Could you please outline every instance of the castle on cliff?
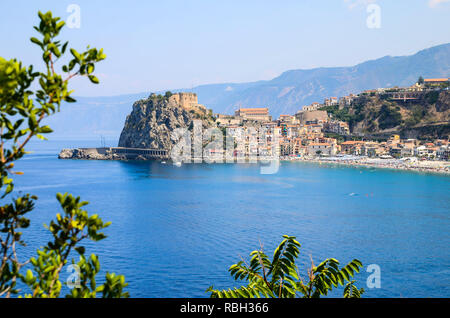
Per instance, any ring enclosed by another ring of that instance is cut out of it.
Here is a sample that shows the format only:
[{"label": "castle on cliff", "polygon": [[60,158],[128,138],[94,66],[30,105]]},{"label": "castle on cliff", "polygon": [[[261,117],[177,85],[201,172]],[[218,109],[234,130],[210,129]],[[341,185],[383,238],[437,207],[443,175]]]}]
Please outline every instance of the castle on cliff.
[{"label": "castle on cliff", "polygon": [[198,103],[198,98],[196,93],[186,92],[182,92],[178,93],[174,93],[170,98],[172,99],[178,104],[182,107],[188,110],[199,110],[203,112],[206,112],[206,108],[205,106]]}]

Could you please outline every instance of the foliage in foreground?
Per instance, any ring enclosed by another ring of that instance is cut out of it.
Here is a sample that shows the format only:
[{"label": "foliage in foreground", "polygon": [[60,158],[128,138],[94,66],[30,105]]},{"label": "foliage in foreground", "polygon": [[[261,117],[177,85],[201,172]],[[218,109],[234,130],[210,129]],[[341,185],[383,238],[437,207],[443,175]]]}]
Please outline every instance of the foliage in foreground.
[{"label": "foliage in foreground", "polygon": [[344,285],[343,298],[360,298],[364,291],[362,288],[358,289],[354,284],[353,276],[362,268],[362,263],[356,259],[339,269],[339,261],[333,258],[328,258],[316,266],[312,263],[311,267],[307,272],[306,280],[301,278],[296,262],[301,244],[292,236],[283,236],[283,240],[275,250],[271,261],[261,248],[250,253],[250,260],[249,265],[243,260],[231,266],[228,270],[235,280],[246,281],[248,285],[226,290],[216,290],[211,286],[207,290],[212,298],[294,298],[298,297],[309,298],[317,298],[325,296],[334,289]]},{"label": "foliage in foreground", "polygon": [[[25,147],[34,136],[45,140],[44,134],[52,133],[51,127],[40,124],[46,118],[59,110],[62,102],[75,103],[68,88],[69,81],[76,76],[86,76],[94,85],[100,81],[93,74],[96,63],[106,58],[102,49],[90,48],[81,53],[72,48],[69,50],[72,55],[67,64],[62,66],[61,73],[55,71],[57,62],[63,57],[68,47],[68,42],[62,43],[56,39],[65,23],[58,18],[54,18],[51,12],[43,13],[39,12],[40,24],[34,28],[40,35],[40,39],[34,37],[30,40],[41,48],[44,71],[34,71],[33,66],[25,67],[17,59],[7,60],[0,56],[0,127],[1,131],[0,154],[0,197],[2,201],[0,208],[0,297],[10,297],[19,293],[27,297],[59,297],[63,284],[60,279],[60,274],[64,266],[71,262],[73,267],[79,269],[72,286],[71,292],[65,297],[96,297],[98,293],[103,297],[127,297],[128,293],[123,291],[126,286],[124,276],[107,273],[104,284],[97,286],[95,278],[101,267],[96,255],[85,257],[85,249],[80,243],[86,239],[98,241],[107,237],[101,231],[108,226],[98,215],[90,215],[83,208],[87,203],[69,194],[56,194],[62,210],[47,227],[54,238],[37,251],[37,256],[22,261],[16,247],[27,245],[22,239],[22,231],[30,226],[30,220],[26,215],[33,210],[37,197],[30,194],[13,194],[14,185],[12,175],[21,173],[14,170],[14,163],[26,154]],[[30,288],[30,293],[24,293],[16,287],[19,280]],[[73,252],[79,254],[79,261],[70,258]],[[30,267],[24,275],[23,270],[26,265]],[[10,203],[5,203],[7,197],[12,197]]]}]

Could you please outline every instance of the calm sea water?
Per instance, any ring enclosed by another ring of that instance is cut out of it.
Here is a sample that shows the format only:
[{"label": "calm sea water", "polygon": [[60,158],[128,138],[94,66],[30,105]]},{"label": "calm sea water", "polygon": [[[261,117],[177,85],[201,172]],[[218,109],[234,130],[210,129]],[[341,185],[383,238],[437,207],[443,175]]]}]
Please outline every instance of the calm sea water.
[{"label": "calm sea water", "polygon": [[343,263],[358,257],[365,265],[378,264],[381,269],[381,289],[366,288],[366,280],[369,275],[364,269],[357,277],[358,286],[366,289],[365,297],[450,297],[450,178],[445,176],[396,171],[326,166],[302,163],[282,163],[279,172],[273,175],[261,175],[257,165],[184,165],[180,167],[152,162],[84,161],[57,159],[57,154],[62,147],[99,146],[97,142],[63,142],[51,141],[34,143],[30,147],[36,151],[17,163],[17,169],[26,173],[16,178],[16,190],[39,195],[39,200],[31,215],[32,225],[23,238],[30,243],[23,253],[29,255],[50,238],[43,226],[59,211],[55,196],[56,192],[69,192],[91,202],[86,209],[91,213],[98,213],[104,220],[113,222],[106,232],[110,236],[104,241],[86,244],[88,252],[99,254],[103,270],[113,271],[126,275],[131,295],[135,297],[207,297],[205,290],[211,285],[221,289],[235,284],[226,270],[261,244],[270,256],[284,234],[295,235],[302,244],[299,268],[305,273],[312,257],[316,264],[327,257],[337,258]]}]

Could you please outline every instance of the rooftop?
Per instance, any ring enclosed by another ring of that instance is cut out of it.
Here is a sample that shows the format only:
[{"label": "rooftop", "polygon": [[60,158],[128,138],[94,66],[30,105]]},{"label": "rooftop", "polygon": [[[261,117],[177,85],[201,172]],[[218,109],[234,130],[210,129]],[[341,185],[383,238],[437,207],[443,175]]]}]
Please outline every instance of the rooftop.
[{"label": "rooftop", "polygon": [[442,82],[449,81],[449,79],[447,78],[432,78],[430,79],[424,79],[424,82]]},{"label": "rooftop", "polygon": [[244,112],[253,111],[268,111],[268,108],[239,108],[239,111],[246,111]]}]

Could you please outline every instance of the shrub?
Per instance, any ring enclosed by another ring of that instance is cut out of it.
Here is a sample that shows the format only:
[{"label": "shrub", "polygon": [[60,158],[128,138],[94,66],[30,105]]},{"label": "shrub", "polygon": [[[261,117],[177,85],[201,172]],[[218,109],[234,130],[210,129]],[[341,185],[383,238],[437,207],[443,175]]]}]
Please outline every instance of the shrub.
[{"label": "shrub", "polygon": [[[31,289],[27,297],[60,297],[62,285],[60,278],[61,269],[70,262],[79,269],[79,274],[68,297],[95,297],[98,293],[105,297],[127,297],[128,293],[123,291],[127,285],[124,276],[107,273],[104,284],[97,286],[95,278],[100,269],[100,264],[96,254],[85,257],[85,248],[80,244],[87,239],[98,241],[106,238],[102,230],[108,226],[98,215],[90,215],[83,208],[88,204],[79,198],[66,193],[56,195],[62,211],[46,227],[52,234],[52,240],[39,249],[36,256],[22,261],[17,246],[26,244],[22,238],[22,231],[30,226],[28,214],[33,210],[37,197],[30,194],[15,194],[10,203],[0,206],[0,253],[3,257],[0,261],[0,295],[8,298],[21,292],[17,287],[18,279]],[[94,74],[95,64],[107,58],[102,49],[90,48],[80,53],[73,48],[69,50],[72,56],[68,64],[62,66],[62,74],[56,71],[56,62],[67,52],[68,42],[62,43],[56,39],[64,25],[64,21],[53,17],[51,12],[43,13],[39,12],[40,24],[34,28],[40,34],[41,40],[32,36],[31,41],[41,49],[45,72],[35,72],[33,66],[25,67],[16,58],[8,61],[0,57],[0,120],[1,132],[0,155],[0,190],[2,200],[10,196],[14,188],[13,175],[22,173],[14,170],[14,163],[26,154],[25,146],[34,137],[45,139],[44,135],[52,132],[51,127],[42,125],[41,121],[59,111],[62,102],[75,103],[68,86],[69,82],[74,76],[85,76],[94,84],[100,83]],[[79,257],[78,261],[71,259],[72,253],[77,253]],[[28,262],[31,266],[24,275],[23,268]]]},{"label": "shrub", "polygon": [[325,296],[335,288],[345,285],[343,296],[347,298],[360,298],[365,289],[359,289],[354,286],[355,281],[350,279],[362,268],[362,264],[359,260],[355,259],[343,267],[339,267],[339,261],[333,258],[328,258],[316,266],[312,261],[311,268],[307,270],[307,277],[301,277],[296,263],[301,245],[294,236],[285,236],[274,252],[272,260],[265,254],[262,248],[250,253],[250,260],[248,264],[243,260],[231,266],[228,270],[235,280],[246,281],[246,286],[224,290],[215,290],[212,285],[207,290],[212,298],[294,298],[298,297],[309,298],[317,298]]}]

